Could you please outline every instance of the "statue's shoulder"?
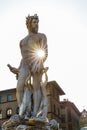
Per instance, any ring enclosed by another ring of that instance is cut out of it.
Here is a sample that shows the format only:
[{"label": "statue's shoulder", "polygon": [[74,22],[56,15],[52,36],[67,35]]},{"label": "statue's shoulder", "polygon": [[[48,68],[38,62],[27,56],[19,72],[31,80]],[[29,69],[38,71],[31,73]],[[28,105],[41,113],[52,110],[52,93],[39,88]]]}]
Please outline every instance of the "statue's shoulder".
[{"label": "statue's shoulder", "polygon": [[47,39],[46,35],[43,33],[38,33],[38,35],[42,38]]},{"label": "statue's shoulder", "polygon": [[27,36],[20,40],[20,46],[21,46],[25,43],[27,43],[25,42],[29,39],[29,35],[27,35]]},{"label": "statue's shoulder", "polygon": [[24,42],[29,39],[29,35],[28,35],[24,37],[20,42]]}]

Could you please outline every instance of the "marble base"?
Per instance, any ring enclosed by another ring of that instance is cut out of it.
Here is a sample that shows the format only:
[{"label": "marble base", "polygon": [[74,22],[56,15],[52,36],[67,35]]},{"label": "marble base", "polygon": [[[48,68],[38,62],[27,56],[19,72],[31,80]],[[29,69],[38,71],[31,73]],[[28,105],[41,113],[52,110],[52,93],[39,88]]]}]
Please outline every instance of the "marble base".
[{"label": "marble base", "polygon": [[15,115],[13,116],[7,121],[2,124],[2,130],[58,130],[58,124],[56,120],[54,119],[49,122],[47,122],[47,120],[42,118],[38,118],[36,117],[25,120],[26,119],[21,119],[19,115]]}]

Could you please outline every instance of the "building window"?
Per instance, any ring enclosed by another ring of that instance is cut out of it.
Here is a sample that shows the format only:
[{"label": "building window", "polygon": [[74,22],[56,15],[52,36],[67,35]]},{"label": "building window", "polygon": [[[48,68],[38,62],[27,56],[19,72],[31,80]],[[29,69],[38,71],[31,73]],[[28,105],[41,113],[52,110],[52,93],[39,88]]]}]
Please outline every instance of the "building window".
[{"label": "building window", "polygon": [[65,106],[63,105],[61,105],[61,109],[65,109]]},{"label": "building window", "polygon": [[66,127],[62,127],[62,130],[66,130]]},{"label": "building window", "polygon": [[13,116],[12,115],[12,109],[10,108],[8,109],[7,110],[7,117]]},{"label": "building window", "polygon": [[62,116],[61,114],[61,122],[64,123],[66,122],[64,113]]},{"label": "building window", "polygon": [[7,101],[12,101],[12,96],[10,95],[7,96]]},{"label": "building window", "polygon": [[2,127],[0,125],[0,130],[2,130]]},{"label": "building window", "polygon": [[57,97],[58,103],[59,101],[59,95],[58,93]]},{"label": "building window", "polygon": [[16,114],[19,114],[19,107],[17,107],[16,112]]},{"label": "building window", "polygon": [[71,122],[72,121],[71,112],[69,108],[67,113],[68,117],[68,121]]},{"label": "building window", "polygon": [[0,109],[0,119],[2,119],[2,111]]},{"label": "building window", "polygon": [[0,96],[0,103],[2,103],[2,96]]},{"label": "building window", "polygon": [[70,129],[68,130],[72,130],[72,125],[70,123],[68,127]]},{"label": "building window", "polygon": [[60,109],[58,107],[58,115],[60,115]]},{"label": "building window", "polygon": [[56,115],[56,107],[54,103],[54,112]]}]

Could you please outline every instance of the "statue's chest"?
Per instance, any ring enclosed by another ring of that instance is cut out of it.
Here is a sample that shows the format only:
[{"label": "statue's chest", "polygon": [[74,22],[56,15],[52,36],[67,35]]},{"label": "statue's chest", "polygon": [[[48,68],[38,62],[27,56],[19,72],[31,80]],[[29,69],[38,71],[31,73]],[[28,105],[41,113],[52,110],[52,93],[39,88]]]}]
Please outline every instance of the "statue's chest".
[{"label": "statue's chest", "polygon": [[29,44],[39,43],[41,38],[39,37],[30,37],[27,42]]},{"label": "statue's chest", "polygon": [[24,40],[22,48],[37,48],[39,45],[40,47],[41,41],[42,38],[40,36],[36,37],[38,36],[34,36],[30,37],[25,40]]}]

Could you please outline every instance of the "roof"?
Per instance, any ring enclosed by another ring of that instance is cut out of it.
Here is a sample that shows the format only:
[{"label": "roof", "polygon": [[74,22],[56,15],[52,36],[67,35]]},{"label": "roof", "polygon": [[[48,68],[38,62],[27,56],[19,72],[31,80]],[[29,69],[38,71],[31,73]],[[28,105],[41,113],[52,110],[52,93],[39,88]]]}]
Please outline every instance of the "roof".
[{"label": "roof", "polygon": [[12,91],[16,91],[16,88],[10,88],[12,89],[1,90],[0,93],[3,93],[9,91],[9,92]]},{"label": "roof", "polygon": [[56,81],[49,81],[47,85],[50,86],[56,87],[60,95],[65,95],[65,93]]},{"label": "roof", "polygon": [[72,110],[73,108],[75,112],[78,113],[79,117],[81,114],[80,112],[73,102],[67,101],[69,100],[63,100],[65,101],[61,101],[60,104],[64,104],[64,106],[71,106],[72,108]]}]

